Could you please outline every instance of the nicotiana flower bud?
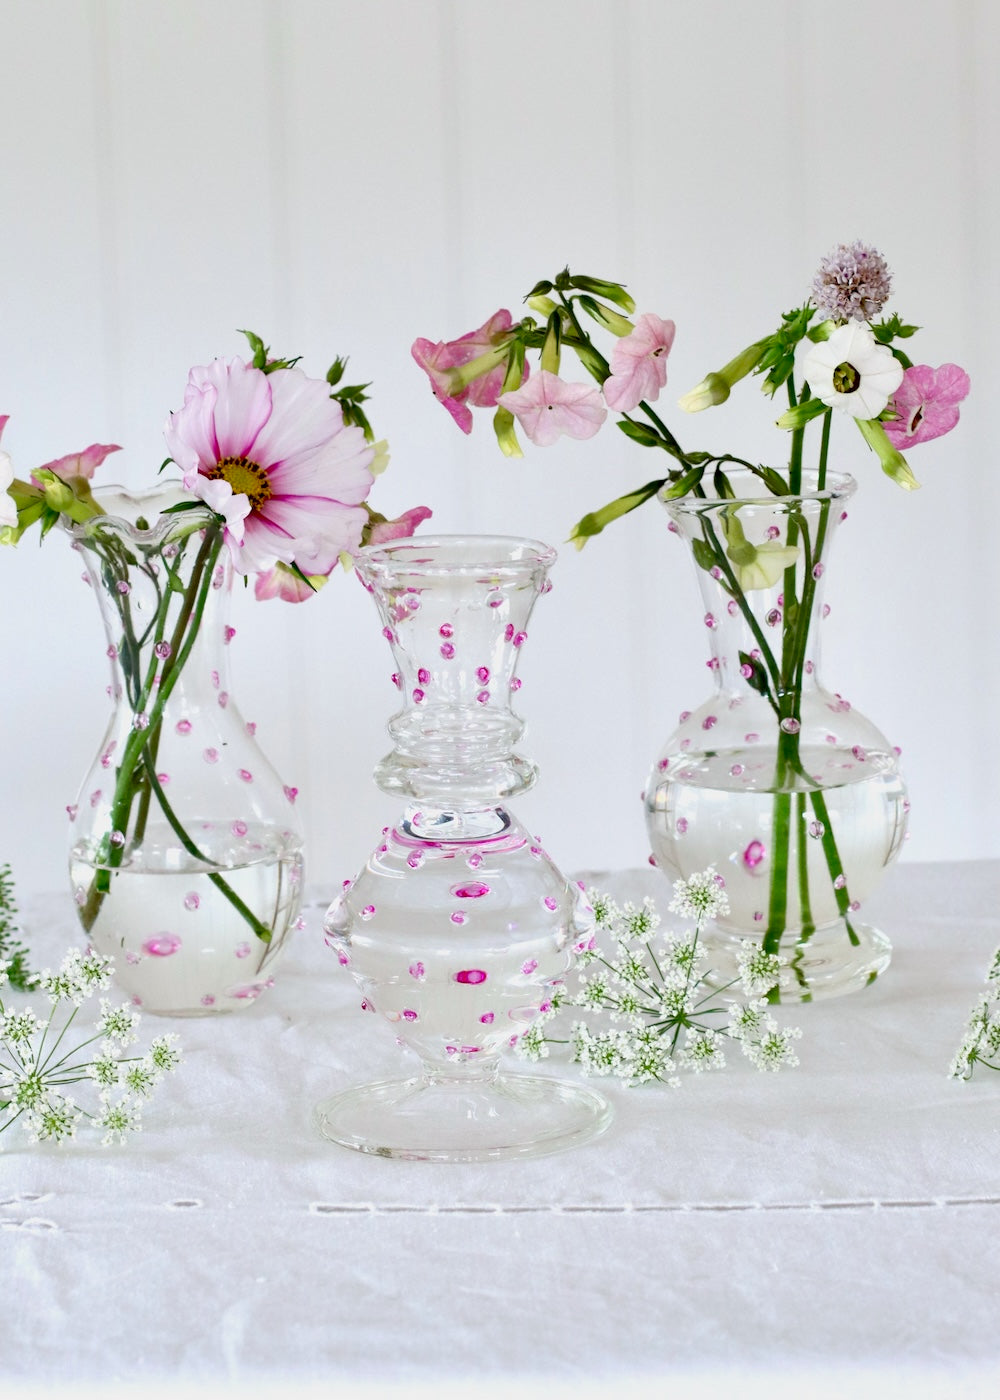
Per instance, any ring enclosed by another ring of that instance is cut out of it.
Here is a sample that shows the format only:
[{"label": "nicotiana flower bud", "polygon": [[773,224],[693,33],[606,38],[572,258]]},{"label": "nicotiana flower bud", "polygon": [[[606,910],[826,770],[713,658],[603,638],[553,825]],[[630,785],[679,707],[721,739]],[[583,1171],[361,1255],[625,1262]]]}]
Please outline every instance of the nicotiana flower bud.
[{"label": "nicotiana flower bud", "polygon": [[679,405],[685,412],[696,412],[723,403],[728,399],[733,385],[749,375],[759,364],[765,348],[765,342],[755,342],[742,351],[717,372],[710,373],[691,391],[679,400]]}]

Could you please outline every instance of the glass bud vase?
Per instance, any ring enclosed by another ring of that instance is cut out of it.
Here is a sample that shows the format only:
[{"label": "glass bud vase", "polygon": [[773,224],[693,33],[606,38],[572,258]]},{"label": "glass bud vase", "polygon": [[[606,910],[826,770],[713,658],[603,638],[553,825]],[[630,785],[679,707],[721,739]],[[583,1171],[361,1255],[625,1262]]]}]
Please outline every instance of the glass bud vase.
[{"label": "glass bud vase", "polygon": [[769,496],[754,475],[731,473],[738,499],[683,498],[666,502],[672,526],[691,546],[703,597],[715,687],[712,697],[685,713],[651,769],[644,799],[654,859],[669,879],[685,878],[712,865],[725,882],[730,912],[706,931],[705,942],[719,983],[735,978],[741,940],[750,940],[784,960],[778,996],[785,1002],[833,997],[864,987],[888,967],[892,947],[884,933],[859,921],[859,909],[901,847],[907,823],[908,802],[895,751],[880,731],[838,694],[825,688],[819,677],[819,635],[830,608],[823,600],[828,553],[856,484],[849,476],[828,474],[823,490],[807,472],[802,495]]},{"label": "glass bud vase", "polygon": [[326,939],[363,991],[363,1009],[378,1012],[422,1062],[422,1074],[347,1090],[319,1105],[316,1116],[323,1135],[341,1144],[377,1155],[441,1161],[471,1161],[550,1152],[584,1142],[604,1130],[611,1117],[605,1098],[582,1085],[500,1071],[500,1055],[529,1027],[593,935],[593,916],[578,887],[570,884],[504,804],[534,783],[535,767],[512,749],[524,729],[510,702],[520,684],[515,672],[534,602],[545,590],[554,551],[534,541],[493,537],[411,538],[361,552],[357,571],[376,602],[396,662],[393,678],[404,704],[388,725],[395,747],[375,769],[378,785],[406,801],[398,821],[384,832],[368,863],[329,908]]},{"label": "glass bud vase", "polygon": [[301,894],[302,840],[292,807],[296,790],[284,786],[256,744],[253,725],[245,722],[228,687],[228,646],[234,634],[226,615],[233,574],[218,519],[200,507],[169,515],[160,511],[190,497],[170,486],[135,497],[114,487],[94,494],[106,513],[70,530],[101,608],[111,668],[112,711],[105,735],[69,815],[71,820],[70,876],[79,918],[94,949],[115,959],[115,982],[145,1011],[175,1015],[214,1014],[246,1006],[272,984],[272,975],[298,913]]}]

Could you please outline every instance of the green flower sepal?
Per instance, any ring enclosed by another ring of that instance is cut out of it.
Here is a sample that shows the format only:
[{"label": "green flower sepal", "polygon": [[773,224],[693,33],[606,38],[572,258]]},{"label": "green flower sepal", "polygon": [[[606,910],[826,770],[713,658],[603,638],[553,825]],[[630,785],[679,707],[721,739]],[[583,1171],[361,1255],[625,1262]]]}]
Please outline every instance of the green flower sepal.
[{"label": "green flower sepal", "polygon": [[920,484],[913,474],[905,458],[890,442],[881,421],[877,419],[868,420],[856,419],[857,425],[868,445],[877,453],[882,470],[903,489],[910,490],[919,489]]}]

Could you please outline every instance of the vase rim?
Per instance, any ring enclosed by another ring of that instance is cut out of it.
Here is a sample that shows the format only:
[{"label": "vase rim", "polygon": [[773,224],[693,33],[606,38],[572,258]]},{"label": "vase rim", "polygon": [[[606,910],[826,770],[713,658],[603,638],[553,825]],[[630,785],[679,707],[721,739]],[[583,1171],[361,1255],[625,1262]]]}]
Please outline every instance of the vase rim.
[{"label": "vase rim", "polygon": [[830,501],[846,499],[853,494],[857,486],[856,480],[850,473],[830,471],[826,472],[826,484],[821,491],[814,488],[819,475],[816,468],[804,468],[802,472],[803,485],[806,489],[785,495],[778,495],[768,492],[756,475],[746,469],[726,473],[730,479],[736,478],[737,482],[750,480],[756,483],[759,489],[730,498],[718,496],[703,497],[687,496],[671,499],[661,496],[657,497],[668,511],[688,514],[717,509],[729,505],[771,508],[785,506],[794,501]]},{"label": "vase rim", "polygon": [[[190,492],[186,491],[180,479],[170,478],[151,487],[137,490],[115,483],[103,484],[93,490],[93,498],[102,507],[103,513],[81,523],[71,522],[66,527],[74,541],[86,542],[96,529],[108,529],[141,543],[156,546],[164,544],[180,527],[186,535],[194,528],[202,528],[216,518],[214,512]],[[201,510],[165,516],[162,512],[170,506],[189,501]],[[136,520],[149,513],[150,518],[146,529],[137,528]]]},{"label": "vase rim", "polygon": [[356,566],[363,572],[404,567],[427,573],[470,574],[552,566],[557,557],[556,549],[534,538],[489,534],[438,534],[414,536],[362,548],[355,557]]}]

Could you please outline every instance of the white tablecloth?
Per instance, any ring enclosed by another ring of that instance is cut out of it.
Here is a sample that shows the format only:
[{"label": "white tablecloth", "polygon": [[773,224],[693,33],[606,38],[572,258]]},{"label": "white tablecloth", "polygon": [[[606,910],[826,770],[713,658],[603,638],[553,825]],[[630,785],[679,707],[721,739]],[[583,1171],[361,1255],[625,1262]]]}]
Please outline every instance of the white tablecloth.
[{"label": "white tablecloth", "polygon": [[[686,1077],[680,1089],[633,1089],[595,1080],[615,1100],[616,1122],[597,1144],[534,1161],[454,1166],[375,1160],[324,1142],[310,1121],[314,1103],[340,1087],[401,1072],[400,1054],[386,1025],[359,1010],[356,988],[321,942],[322,901],[314,902],[270,994],[233,1017],[169,1023],[183,1035],[186,1061],[147,1110],[144,1131],[124,1148],[30,1148],[12,1131],[0,1159],[0,1395],[14,1385],[103,1382],[260,1385],[400,1384],[408,1395],[452,1381],[464,1395],[543,1378],[547,1390],[612,1377],[670,1377],[675,1386],[733,1380],[737,1395],[772,1394],[786,1381],[809,1397],[864,1383],[912,1397],[919,1377],[944,1387],[927,1394],[995,1396],[1000,1378],[1000,1076],[981,1071],[970,1085],[948,1080],[946,1070],[1000,934],[1000,862],[896,866],[864,912],[894,939],[894,962],[884,979],[857,996],[779,1012],[803,1028],[799,1070],[760,1076],[741,1061],[721,1074]],[[24,910],[40,958],[54,962],[75,936],[71,910],[55,895]],[[664,909],[670,891],[655,870],[592,878],[621,898],[655,894]],[[155,1034],[167,1023],[148,1017],[143,1029]],[[545,1072],[578,1073],[550,1059]]]}]

